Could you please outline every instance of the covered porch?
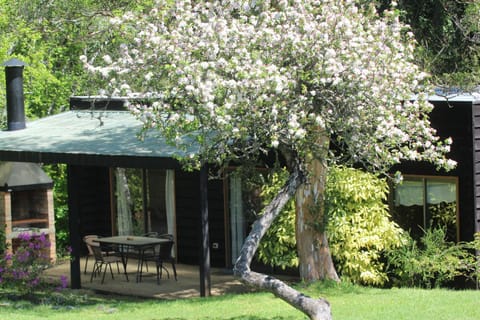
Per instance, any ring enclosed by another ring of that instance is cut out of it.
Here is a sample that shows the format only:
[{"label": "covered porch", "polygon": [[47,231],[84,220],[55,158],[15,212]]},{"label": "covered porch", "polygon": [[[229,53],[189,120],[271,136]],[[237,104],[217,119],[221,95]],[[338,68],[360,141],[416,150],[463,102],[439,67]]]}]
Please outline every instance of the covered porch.
[{"label": "covered porch", "polygon": [[[179,299],[197,297],[202,296],[198,286],[199,280],[198,266],[183,264],[177,264],[178,282],[170,274],[170,278],[163,274],[160,284],[157,284],[154,267],[155,266],[151,266],[142,281],[137,283],[135,280],[135,274],[137,261],[131,260],[128,266],[128,272],[130,281],[127,282],[123,274],[118,274],[115,267],[113,268],[114,276],[112,280],[108,270],[105,278],[105,282],[101,285],[101,278],[96,276],[91,283],[90,280],[93,263],[89,260],[86,274],[81,273],[81,287],[87,290],[91,290],[97,293],[131,296],[140,298],[171,299]],[[211,295],[215,296],[232,293],[239,293],[248,292],[252,289],[242,284],[239,280],[234,278],[230,271],[222,268],[211,268]],[[70,264],[64,261],[45,271],[44,277],[57,281],[62,276],[67,276],[70,281]],[[83,271],[85,260],[82,256],[80,263]]]},{"label": "covered porch", "polygon": [[[171,192],[176,198],[176,205],[171,207],[173,221],[168,227],[168,232],[173,234],[176,243],[177,261],[195,266],[191,270],[196,270],[196,285],[202,297],[210,295],[211,282],[210,273],[210,260],[216,256],[215,252],[210,253],[209,223],[207,190],[209,186],[206,168],[199,173],[191,174],[183,171],[175,158],[184,152],[188,153],[197,152],[197,147],[193,142],[188,150],[179,150],[169,144],[154,130],[148,133],[142,140],[137,137],[142,129],[142,123],[125,109],[125,99],[83,97],[70,100],[72,110],[28,123],[18,130],[9,130],[0,132],[0,161],[43,163],[59,163],[67,165],[68,185],[68,197],[70,242],[73,256],[68,271],[71,287],[77,289],[89,284],[85,281],[81,259],[86,250],[82,239],[84,235],[95,234],[102,236],[116,235],[117,230],[112,218],[113,214],[118,211],[110,196],[115,192],[112,186],[112,168],[137,168],[146,172],[171,170],[175,175],[175,184]],[[225,239],[223,198],[216,201],[220,204],[215,211],[220,219],[212,233],[221,239],[215,240],[218,259],[225,267]],[[211,193],[218,198],[220,193]],[[144,212],[149,209],[145,205]],[[145,188],[142,182],[141,188]]]}]

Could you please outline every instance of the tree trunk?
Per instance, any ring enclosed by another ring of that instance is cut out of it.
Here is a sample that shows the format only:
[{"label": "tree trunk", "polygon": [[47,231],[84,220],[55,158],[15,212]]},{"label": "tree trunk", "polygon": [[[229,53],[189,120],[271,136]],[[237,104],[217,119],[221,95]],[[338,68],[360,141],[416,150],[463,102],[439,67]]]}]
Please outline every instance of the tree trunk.
[{"label": "tree trunk", "polygon": [[303,183],[304,179],[303,173],[297,165],[293,171],[287,183],[279,192],[269,205],[265,207],[263,214],[254,222],[251,232],[246,238],[234,268],[235,275],[240,277],[241,281],[246,284],[271,292],[275,295],[306,314],[311,320],[332,320],[330,305],[324,298],[315,299],[307,296],[289,286],[283,282],[273,277],[255,272],[250,271],[250,265],[261,239],[289,199],[294,196],[299,186]]},{"label": "tree trunk", "polygon": [[296,194],[296,235],[297,247],[299,258],[299,268],[301,278],[305,281],[324,280],[326,279],[331,280],[340,281],[335,269],[330,252],[325,228],[324,203],[324,196],[326,181],[327,168],[322,162],[316,159],[312,159],[308,164],[306,170],[308,174],[307,182],[299,187]]},{"label": "tree trunk", "polygon": [[129,188],[125,170],[124,168],[116,168],[116,185],[117,207],[117,227],[118,235],[131,235],[133,232],[133,225],[132,221],[131,204],[132,202]]}]

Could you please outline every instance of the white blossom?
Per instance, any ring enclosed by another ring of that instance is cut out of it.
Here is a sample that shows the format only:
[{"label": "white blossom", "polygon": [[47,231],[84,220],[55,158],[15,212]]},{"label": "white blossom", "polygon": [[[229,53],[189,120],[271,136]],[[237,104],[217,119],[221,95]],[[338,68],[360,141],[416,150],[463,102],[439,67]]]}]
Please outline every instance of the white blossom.
[{"label": "white blossom", "polygon": [[[178,145],[178,137],[195,132],[215,132],[203,147],[206,156],[227,161],[238,156],[235,142],[277,148],[282,145],[295,150],[299,157],[315,153],[322,147],[315,143],[321,136],[340,140],[342,160],[360,161],[377,170],[386,170],[403,159],[429,161],[449,169],[455,164],[445,158],[452,140],[441,141],[430,127],[428,116],[433,107],[425,100],[428,77],[414,62],[415,42],[407,29],[399,22],[397,10],[385,11],[382,16],[377,15],[373,5],[359,6],[354,0],[258,1],[222,1],[154,0],[154,9],[148,12],[134,12],[110,19],[111,28],[120,28],[126,39],[118,51],[95,61],[93,57],[79,57],[88,71],[103,75],[109,93],[141,97],[156,97],[159,101],[155,108],[132,108],[148,129],[158,125]],[[418,93],[416,102],[409,102],[413,93]],[[243,150],[256,156],[258,150]]]},{"label": "white blossom", "polygon": [[113,62],[111,57],[109,55],[105,55],[104,54],[103,59],[106,64],[111,64]]}]

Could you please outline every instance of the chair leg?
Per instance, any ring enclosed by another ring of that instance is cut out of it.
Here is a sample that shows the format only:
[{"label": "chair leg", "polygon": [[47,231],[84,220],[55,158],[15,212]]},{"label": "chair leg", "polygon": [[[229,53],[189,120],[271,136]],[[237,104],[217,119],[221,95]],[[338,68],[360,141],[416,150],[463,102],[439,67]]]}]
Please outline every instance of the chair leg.
[{"label": "chair leg", "polygon": [[84,274],[86,274],[87,270],[87,266],[89,257],[89,255],[87,255],[86,258],[84,270]]},{"label": "chair leg", "polygon": [[93,280],[94,272],[93,271],[95,270],[92,270],[90,281],[91,283]]},{"label": "chair leg", "polygon": [[159,262],[160,272],[160,278],[162,278],[163,268],[164,270],[163,263],[164,262]]},{"label": "chair leg", "polygon": [[168,269],[164,266],[163,267],[163,262],[162,264],[162,268],[166,271],[167,275],[168,280],[169,278],[169,273]]},{"label": "chair leg", "polygon": [[[95,262],[96,266],[93,270],[92,272],[94,275],[95,278],[99,272],[99,267],[100,267],[97,262]],[[101,274],[101,267],[100,269],[100,276]]]},{"label": "chair leg", "polygon": [[[140,257],[138,258],[142,260],[139,260],[139,271],[137,271],[138,275],[137,274],[138,279],[137,280],[138,282],[142,282],[143,274],[143,269],[144,263],[146,266],[146,272],[148,272],[148,262],[144,260]],[[138,267],[137,268],[138,270]]]},{"label": "chair leg", "polygon": [[[142,260],[140,264],[140,267],[139,272],[137,269],[138,275],[138,279],[136,279],[140,282],[142,281],[143,273],[143,269],[144,261]],[[147,271],[148,273],[148,270]]]},{"label": "chair leg", "polygon": [[167,278],[169,279],[169,273],[168,269],[164,266],[163,265],[163,261],[161,261],[160,263],[159,261],[160,269],[160,279],[162,276],[163,270],[165,270],[167,274]]},{"label": "chair leg", "polygon": [[105,264],[105,269],[104,267],[103,275],[101,283],[102,285],[104,282],[106,273],[108,265],[107,267],[107,264]]},{"label": "chair leg", "polygon": [[109,267],[112,278],[113,280],[114,278],[114,276],[113,271],[111,265],[111,263],[107,263],[108,267]]},{"label": "chair leg", "polygon": [[93,267],[91,277],[90,282],[92,282],[94,277],[98,271],[98,267],[99,267],[97,262],[95,262]]},{"label": "chair leg", "polygon": [[172,260],[172,267],[174,274],[175,281],[177,281],[177,274],[175,264]]},{"label": "chair leg", "polygon": [[143,269],[143,264],[145,264],[146,270],[146,272],[149,272],[148,267],[148,261],[142,259],[142,264],[141,269]]}]

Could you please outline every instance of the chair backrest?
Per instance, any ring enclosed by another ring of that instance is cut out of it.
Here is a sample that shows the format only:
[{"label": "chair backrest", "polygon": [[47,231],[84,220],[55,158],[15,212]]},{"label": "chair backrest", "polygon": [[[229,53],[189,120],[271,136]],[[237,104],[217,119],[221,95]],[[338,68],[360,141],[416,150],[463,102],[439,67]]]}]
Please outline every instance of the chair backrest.
[{"label": "chair backrest", "polygon": [[162,235],[158,235],[157,237],[163,239],[167,239],[173,241],[174,241],[174,236],[171,234],[160,234]]},{"label": "chair backrest", "polygon": [[97,262],[104,261],[104,255],[103,255],[101,247],[99,245],[98,245],[91,246],[91,251],[92,249],[93,255],[94,257]]},{"label": "chair backrest", "polygon": [[100,237],[97,235],[85,235],[83,239],[86,245],[89,252],[89,254],[93,256],[94,254],[92,247],[97,246],[99,247],[99,243],[92,240],[97,239]]},{"label": "chair backrest", "polygon": [[148,237],[150,237],[155,238],[159,236],[158,233],[159,232],[151,231],[153,232],[148,232],[144,234],[143,235],[143,236]]},{"label": "chair backrest", "polygon": [[159,259],[163,260],[172,259],[172,253],[171,255],[173,244],[174,246],[174,241],[170,240],[169,241],[163,242],[159,245],[159,251],[158,256],[159,254]]}]

